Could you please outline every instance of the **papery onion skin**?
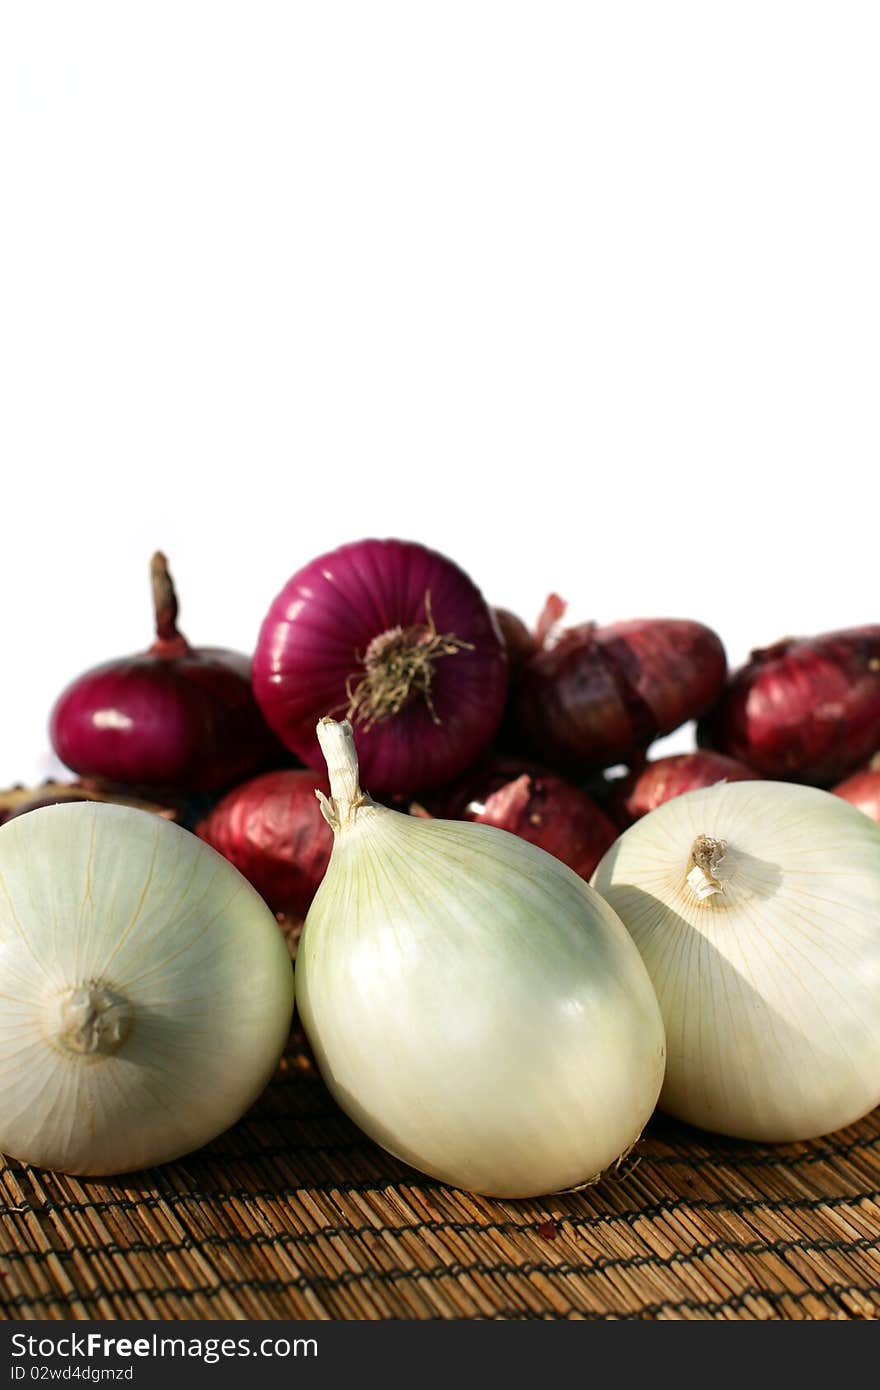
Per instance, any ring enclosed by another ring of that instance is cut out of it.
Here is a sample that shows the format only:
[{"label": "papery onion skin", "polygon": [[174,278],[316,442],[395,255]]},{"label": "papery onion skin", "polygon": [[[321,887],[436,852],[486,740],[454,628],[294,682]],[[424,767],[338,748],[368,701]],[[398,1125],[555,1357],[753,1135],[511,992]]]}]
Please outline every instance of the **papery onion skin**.
[{"label": "papery onion skin", "polygon": [[0,1149],[20,1161],[72,1174],[111,1175],[165,1162],[201,1146],[237,1120],[267,1084],[288,1036],[293,1006],[293,975],[285,947],[272,914],[246,880],[219,855],[188,832],[155,815],[101,802],[51,806],[13,819],[0,828],[0,992],[4,997],[0,1045]]},{"label": "papery onion skin", "polygon": [[[287,757],[267,726],[251,691],[249,658],[222,648],[192,648],[176,628],[176,597],[171,617],[160,609],[157,597],[157,638],[150,650],[100,664],[79,676],[61,693],[50,715],[50,738],[56,754],[65,765],[83,777],[145,790],[216,791]],[[153,558],[154,584],[159,570],[174,596],[163,555],[159,553]]]},{"label": "papery onion skin", "polygon": [[537,645],[540,649],[548,648],[556,643],[566,630],[562,624],[569,604],[559,595],[552,592],[547,598],[539,615],[536,625],[535,634]]},{"label": "papery onion skin", "polygon": [[[770,1142],[805,1141],[855,1122],[880,1103],[880,828],[853,807],[826,792],[798,785],[758,781],[723,784],[685,794],[665,803],[624,832],[600,864],[592,881],[630,930],[653,981],[666,1026],[669,1056],[660,1107],[684,1121],[738,1138]],[[689,875],[706,884],[696,865],[696,847],[707,844],[723,847],[715,869],[718,887],[701,900]]]},{"label": "papery onion skin", "polygon": [[748,662],[733,673],[714,710],[699,724],[698,742],[749,764],[765,778],[830,786],[858,768],[880,747],[880,624],[838,631],[810,638],[788,638],[770,647],[753,652]]},{"label": "papery onion skin", "polygon": [[428,811],[439,817],[491,825],[515,834],[558,858],[588,881],[602,856],[619,833],[617,827],[587,794],[544,769],[502,755],[486,759],[477,765],[453,786],[428,799]]},{"label": "papery onion skin", "polygon": [[252,884],[275,913],[303,920],[329,863],[334,838],[315,796],[316,788],[329,795],[328,779],[310,770],[285,769],[261,775],[230,791],[196,827],[196,834],[230,861]]},{"label": "papery onion skin", "polygon": [[518,748],[572,778],[615,763],[636,763],[652,741],[709,710],[722,689],[727,668],[723,644],[711,629],[690,620],[640,619],[599,627],[589,623],[562,631],[555,643],[537,652],[524,666],[512,695],[505,736]]},{"label": "papery onion skin", "polygon": [[760,775],[738,761],[710,750],[701,750],[696,752],[674,755],[648,762],[645,767],[614,783],[610,799],[618,825],[627,826],[665,802],[686,792],[728,781],[758,780]]},{"label": "papery onion skin", "polygon": [[650,1115],[663,1078],[664,1040],[656,999],[631,941],[612,911],[570,869],[535,847],[494,827],[401,815],[362,798],[355,776],[346,789],[329,762],[334,798],[327,808],[338,828],[330,866],[307,917],[297,959],[297,998],[301,1019],[325,1082],[345,1112],[385,1149],[443,1182],[495,1196],[530,1197],[592,1181],[634,1143]]},{"label": "papery onion skin", "polygon": [[253,687],[266,719],[284,743],[312,768],[324,766],[315,734],[316,721],[329,711],[342,717],[368,674],[367,662],[394,633],[435,632],[437,639],[451,639],[430,666],[430,701],[415,687],[397,711],[372,720],[355,715],[357,745],[364,783],[372,791],[406,796],[440,785],[461,773],[488,745],[501,719],[507,688],[507,654],[490,609],[471,579],[448,558],[414,542],[371,539],[348,544],[311,562],[293,576],[274,600],[262,625],[254,660]]},{"label": "papery onion skin", "polygon": [[869,765],[842,782],[833,788],[833,793],[851,803],[876,822],[880,823],[880,756],[875,756]]}]

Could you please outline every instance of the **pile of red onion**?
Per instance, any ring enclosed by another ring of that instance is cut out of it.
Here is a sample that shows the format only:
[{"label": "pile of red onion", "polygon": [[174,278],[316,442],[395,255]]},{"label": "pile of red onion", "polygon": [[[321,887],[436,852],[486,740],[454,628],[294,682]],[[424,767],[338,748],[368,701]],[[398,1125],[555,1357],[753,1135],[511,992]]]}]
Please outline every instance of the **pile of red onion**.
[{"label": "pile of red onion", "polygon": [[[293,924],[303,919],[326,870],[333,840],[313,793],[328,790],[314,726],[327,715],[352,721],[365,788],[415,813],[479,821],[517,834],[559,858],[586,880],[621,829],[672,797],[716,782],[759,778],[790,779],[828,787],[880,821],[880,625],[776,643],[728,676],[724,647],[714,630],[694,620],[649,618],[565,627],[565,601],[551,593],[533,631],[510,609],[490,607],[472,579],[451,559],[414,541],[366,539],[322,555],[295,571],[264,615],[252,664],[244,653],[190,646],[177,627],[177,600],[165,558],[158,552],[151,563],[157,637],[148,650],[87,670],[61,694],[51,715],[51,736],[57,755],[82,779],[76,783],[0,794],[0,820],[59,799],[117,798],[180,819],[239,868],[280,917]],[[698,719],[699,751],[647,761],[654,740]]]}]

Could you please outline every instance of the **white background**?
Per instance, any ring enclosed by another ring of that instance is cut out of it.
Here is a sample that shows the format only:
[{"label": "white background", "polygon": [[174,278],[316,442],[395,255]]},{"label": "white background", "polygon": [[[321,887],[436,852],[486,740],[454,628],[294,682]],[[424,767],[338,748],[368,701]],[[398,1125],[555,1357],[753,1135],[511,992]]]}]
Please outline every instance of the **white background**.
[{"label": "white background", "polygon": [[717,627],[733,661],[778,636],[877,620],[880,318],[880,17],[871,3],[467,3],[98,3],[6,5],[0,38],[0,363],[3,527],[1,785],[49,770],[46,718],[57,691],[84,666],[149,644],[148,554],[165,547],[181,591],[183,626],[191,641],[251,648],[268,602],[294,569],[321,551],[368,533],[421,539],[457,558],[493,600],[534,616],[550,588],[570,598],[573,617],[694,616]]}]

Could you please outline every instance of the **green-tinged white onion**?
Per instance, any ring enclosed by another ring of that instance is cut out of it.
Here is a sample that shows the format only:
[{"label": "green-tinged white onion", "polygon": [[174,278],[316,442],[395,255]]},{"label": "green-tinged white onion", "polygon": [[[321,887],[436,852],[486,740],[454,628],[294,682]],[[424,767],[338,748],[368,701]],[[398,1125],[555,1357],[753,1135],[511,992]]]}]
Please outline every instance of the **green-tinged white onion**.
[{"label": "green-tinged white onion", "polygon": [[272,1074],[290,1029],[294,978],[273,914],[237,870],[188,831],[141,811],[98,802],[51,806],[10,821],[0,829],[0,1151],[39,1166],[83,1174],[112,1174],[162,1162],[197,1148],[233,1123],[259,1094]]},{"label": "green-tinged white onion", "polygon": [[663,804],[626,831],[601,861],[592,881],[629,928],[653,981],[666,1025],[668,1060],[660,1107],[696,1125],[737,1137],[771,1142],[809,1139],[856,1121],[880,1102],[880,828],[854,807],[828,793],[799,785],[744,781],[695,791]]},{"label": "green-tinged white onion", "polygon": [[317,732],[328,763],[332,797],[321,801],[336,837],[330,866],[308,915],[297,955],[297,1005],[324,1079],[342,1108],[376,1141],[408,1163],[450,1184],[498,1196],[539,1195],[588,1183],[636,1141],[656,1102],[663,1076],[664,1040],[658,1005],[637,952],[614,912],[579,877],[551,856],[507,832],[480,825],[414,818],[378,806],[360,792],[351,727],[323,719]]}]

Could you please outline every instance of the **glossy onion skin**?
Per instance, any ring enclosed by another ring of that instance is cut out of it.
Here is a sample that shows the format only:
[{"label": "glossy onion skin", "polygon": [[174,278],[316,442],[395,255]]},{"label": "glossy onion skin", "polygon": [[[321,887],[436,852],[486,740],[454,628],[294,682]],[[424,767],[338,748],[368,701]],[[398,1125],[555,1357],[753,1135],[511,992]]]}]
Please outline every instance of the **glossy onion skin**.
[{"label": "glossy onion skin", "polygon": [[616,818],[621,825],[627,826],[667,801],[690,791],[724,782],[759,780],[759,774],[737,761],[710,750],[701,750],[696,752],[670,756],[649,762],[642,770],[633,773],[614,784],[611,799]]},{"label": "glossy onion skin", "polygon": [[641,619],[599,627],[589,624],[565,630],[555,644],[542,649],[526,663],[511,699],[510,734],[522,749],[571,778],[620,762],[637,763],[654,738],[670,732],[710,708],[723,687],[727,662],[721,641],[711,629],[690,620]]},{"label": "glossy onion skin", "polygon": [[507,689],[507,663],[503,642],[485,600],[468,576],[449,559],[416,543],[373,539],[348,544],[311,562],[292,577],[273,602],[261,627],[253,667],[253,687],[266,719],[282,741],[312,768],[324,768],[315,733],[317,720],[329,714],[341,719],[349,703],[346,685],[364,675],[364,654],[374,639],[398,627],[406,629],[425,622],[427,593],[437,633],[453,635],[473,647],[438,659],[434,668],[431,689],[437,724],[421,695],[413,695],[400,711],[368,727],[363,723],[354,726],[364,788],[405,796],[442,784],[461,773],[486,748],[500,721]]},{"label": "glossy onion skin", "polygon": [[[282,936],[268,907],[235,868],[192,834],[156,815],[106,803],[76,803],[39,809],[10,821],[0,829],[0,992],[4,997],[0,1045],[0,1149],[21,1161],[62,1172],[97,1175],[121,1173],[169,1161],[208,1142],[238,1119],[268,1083],[288,1038],[295,986]],[[94,982],[132,1007],[131,1031],[113,1055],[77,1055],[50,1041],[46,1026],[60,991]]]},{"label": "glossy onion skin", "polygon": [[303,920],[329,863],[334,836],[322,814],[315,793],[316,787],[329,797],[329,784],[326,777],[312,770],[288,769],[261,775],[230,791],[196,827],[196,834],[230,861],[253,885],[274,912]]},{"label": "glossy onion skin", "polygon": [[588,881],[602,856],[617,836],[618,829],[593,800],[585,793],[543,768],[500,756],[484,760],[456,784],[428,801],[428,809],[438,816],[496,826],[532,843],[562,861],[581,877]]},{"label": "glossy onion skin", "polygon": [[748,663],[733,673],[719,703],[698,729],[699,742],[747,763],[766,778],[830,786],[856,769],[880,748],[880,624],[803,639],[789,639],[753,653]]},{"label": "glossy onion skin", "polygon": [[858,808],[876,822],[880,823],[880,767],[872,764],[856,773],[833,788],[834,794],[846,800]]},{"label": "glossy onion skin", "polygon": [[[653,981],[666,1026],[668,1057],[660,1108],[689,1123],[738,1138],[767,1142],[804,1141],[853,1123],[880,1103],[880,829],[854,808],[826,792],[804,786],[758,781],[726,784],[691,792],[665,803],[624,832],[599,865],[593,883],[629,928]],[[726,858],[720,861],[725,890],[700,901],[687,883],[694,842],[700,834],[726,841]]]},{"label": "glossy onion skin", "polygon": [[551,856],[493,827],[403,816],[379,807],[337,836],[330,866],[308,915],[297,957],[297,1008],[324,1079],[342,1109],[379,1144],[411,1165],[449,1184],[495,1196],[530,1197],[580,1185],[597,1176],[635,1142],[653,1110],[663,1077],[664,1041],[657,1001],[632,942],[616,916],[582,880]]},{"label": "glossy onion skin", "polygon": [[221,649],[195,648],[172,658],[147,652],[108,662],[85,672],[63,691],[50,716],[51,743],[61,761],[80,775],[123,786],[201,791],[219,790],[287,756],[270,732],[257,706],[250,684],[250,663],[244,655]]}]

